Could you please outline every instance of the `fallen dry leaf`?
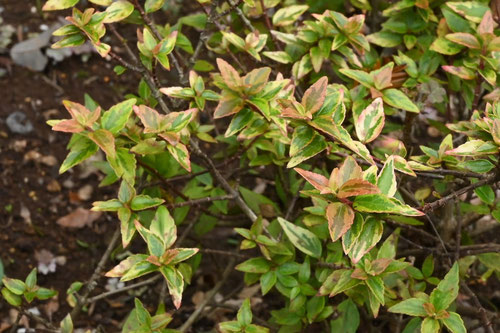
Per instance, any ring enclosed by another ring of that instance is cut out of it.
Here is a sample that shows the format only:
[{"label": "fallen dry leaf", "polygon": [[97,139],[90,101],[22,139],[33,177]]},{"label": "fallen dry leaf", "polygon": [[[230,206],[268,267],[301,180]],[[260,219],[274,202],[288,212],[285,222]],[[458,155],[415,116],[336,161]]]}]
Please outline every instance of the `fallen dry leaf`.
[{"label": "fallen dry leaf", "polygon": [[52,315],[59,310],[59,303],[57,300],[57,298],[51,298],[49,302],[43,305],[44,312],[46,313],[50,321],[52,321]]},{"label": "fallen dry leaf", "polygon": [[59,218],[56,222],[60,226],[68,228],[82,228],[86,226],[91,226],[93,222],[101,216],[101,212],[94,212],[80,207],[71,213],[63,217]]}]

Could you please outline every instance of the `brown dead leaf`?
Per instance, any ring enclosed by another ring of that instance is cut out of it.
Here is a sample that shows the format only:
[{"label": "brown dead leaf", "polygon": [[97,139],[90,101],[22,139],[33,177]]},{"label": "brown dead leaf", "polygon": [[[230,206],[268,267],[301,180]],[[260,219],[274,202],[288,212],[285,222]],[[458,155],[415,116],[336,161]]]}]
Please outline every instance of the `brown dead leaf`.
[{"label": "brown dead leaf", "polygon": [[68,228],[82,228],[86,226],[91,226],[93,222],[101,216],[101,212],[94,212],[80,207],[71,213],[65,216],[58,219],[57,222],[60,226]]},{"label": "brown dead leaf", "polygon": [[58,311],[59,307],[59,303],[57,300],[57,298],[51,298],[49,302],[43,305],[43,309],[49,319],[49,321],[52,321],[52,315]]},{"label": "brown dead leaf", "polygon": [[238,298],[241,299],[252,298],[255,294],[259,292],[260,288],[260,286],[261,285],[257,284],[256,285],[243,288],[241,292],[239,293],[238,294]]}]

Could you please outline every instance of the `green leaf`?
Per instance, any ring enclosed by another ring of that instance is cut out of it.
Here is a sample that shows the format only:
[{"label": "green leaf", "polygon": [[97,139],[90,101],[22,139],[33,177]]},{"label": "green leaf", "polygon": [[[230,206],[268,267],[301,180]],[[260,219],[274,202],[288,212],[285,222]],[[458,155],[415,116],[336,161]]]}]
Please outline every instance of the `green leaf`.
[{"label": "green leaf", "polygon": [[339,70],[342,74],[358,82],[367,88],[374,87],[374,82],[372,77],[367,73],[363,71],[343,68]]},{"label": "green leaf", "polygon": [[186,146],[184,144],[178,143],[178,144],[174,146],[169,144],[168,143],[167,148],[170,153],[179,164],[185,169],[190,172],[191,171],[191,167],[190,156]]},{"label": "green leaf", "polygon": [[166,207],[160,206],[157,210],[154,218],[151,223],[150,227],[150,231],[161,239],[165,245],[166,248],[170,248],[174,243],[177,237],[177,231],[174,219],[172,217]]},{"label": "green leaf", "polygon": [[459,287],[459,265],[456,261],[450,270],[440,282],[430,295],[430,302],[435,306],[436,312],[447,309],[451,303],[455,300],[458,295]]},{"label": "green leaf", "polygon": [[403,215],[408,216],[420,216],[425,214],[407,205],[402,203],[398,200],[394,198],[390,198],[386,196],[378,194],[369,194],[367,195],[361,195],[356,197],[354,201],[353,208],[358,211],[362,212],[377,213],[391,213]]},{"label": "green leaf", "polygon": [[293,62],[293,60],[290,55],[286,52],[282,51],[266,51],[261,54],[277,62],[284,64],[288,64]]},{"label": "green leaf", "polygon": [[26,288],[26,284],[22,281],[18,279],[14,279],[6,277],[5,276],[2,280],[4,286],[11,292],[17,295],[21,295],[25,292]]},{"label": "green leaf", "polygon": [[92,3],[102,6],[109,6],[112,2],[112,0],[88,0]]},{"label": "green leaf", "polygon": [[311,143],[315,135],[315,131],[309,126],[303,125],[295,128],[292,136],[292,140],[290,146],[290,156],[292,157],[303,150],[305,147]]},{"label": "green leaf", "polygon": [[252,313],[250,305],[250,299],[246,298],[240,308],[237,314],[237,319],[239,324],[244,327],[250,325],[252,322]]},{"label": "green leaf", "polygon": [[154,207],[159,205],[166,201],[160,198],[153,198],[147,195],[142,195],[142,194],[134,197],[131,202],[130,207],[133,211],[138,211]]},{"label": "green leaf", "polygon": [[314,132],[311,142],[301,150],[294,155],[287,164],[287,168],[292,168],[296,166],[306,160],[318,154],[328,147],[324,137]]},{"label": "green leaf", "polygon": [[40,300],[44,300],[49,299],[57,295],[58,293],[57,291],[46,288],[41,287],[36,290],[36,297]]},{"label": "green leaf", "polygon": [[249,108],[245,107],[239,112],[234,116],[225,133],[224,137],[229,137],[239,132],[240,131],[250,123],[253,121],[254,115],[254,114]]},{"label": "green leaf", "polygon": [[162,8],[165,2],[165,0],[146,0],[144,7],[146,13],[151,13],[156,11]]},{"label": "green leaf", "polygon": [[261,275],[260,279],[260,283],[262,295],[264,295],[268,293],[276,283],[277,280],[276,271],[272,270]]},{"label": "green leaf", "polygon": [[7,301],[10,305],[15,306],[20,306],[22,303],[22,298],[18,295],[15,294],[8,289],[6,288],[2,288],[1,292],[3,297],[4,297],[5,301]]},{"label": "green leaf", "polygon": [[135,263],[125,272],[121,278],[121,281],[128,281],[142,276],[147,274],[158,270],[158,266],[156,266],[147,261],[143,260]]},{"label": "green leaf", "polygon": [[203,30],[205,28],[207,20],[207,15],[205,14],[194,14],[190,15],[184,16],[179,19],[179,22],[183,24],[183,25],[187,25],[195,28],[199,30]]},{"label": "green leaf", "polygon": [[151,326],[151,316],[147,310],[143,305],[138,298],[134,299],[135,310],[135,314],[137,319],[139,323],[146,325],[149,329]]},{"label": "green leaf", "polygon": [[333,333],[339,332],[346,333],[357,333],[360,322],[360,317],[358,309],[355,303],[349,298],[339,304],[336,311],[340,312],[340,316],[336,319],[331,321],[330,324],[331,328],[330,332]]},{"label": "green leaf", "polygon": [[329,204],[326,209],[326,217],[328,221],[328,227],[332,241],[334,242],[346,233],[351,227],[354,221],[354,216],[355,214],[351,207],[345,204],[339,202],[335,202]]},{"label": "green leaf", "polygon": [[33,289],[36,285],[37,281],[37,270],[35,267],[29,274],[26,279],[25,282],[27,289],[29,290]]},{"label": "green leaf", "polygon": [[418,113],[420,112],[417,106],[402,92],[400,90],[391,88],[392,89],[387,89],[382,92],[384,102],[393,107],[405,110],[411,112]]},{"label": "green leaf", "polygon": [[409,298],[398,303],[392,306],[388,310],[389,312],[396,313],[405,314],[410,316],[414,316],[427,317],[427,314],[423,306],[426,301],[422,299],[418,298]]},{"label": "green leaf", "polygon": [[463,321],[459,314],[454,312],[449,312],[449,317],[447,318],[441,319],[442,322],[447,328],[451,333],[466,333],[467,331],[466,329]]},{"label": "green leaf", "polygon": [[294,246],[306,254],[311,256],[317,258],[321,257],[322,247],[321,243],[318,237],[314,234],[308,230],[291,223],[280,217],[278,217],[278,221],[283,229],[285,233]]},{"label": "green leaf", "polygon": [[471,140],[461,145],[454,149],[446,151],[446,154],[450,155],[459,156],[476,156],[493,154],[498,152],[499,147],[490,141],[485,141],[477,139],[475,140]]},{"label": "green leaf", "polygon": [[269,261],[262,257],[258,257],[256,258],[252,258],[245,261],[236,266],[235,269],[248,273],[258,273],[263,274],[269,271],[271,267],[271,263]]},{"label": "green leaf", "polygon": [[102,128],[107,130],[114,134],[118,133],[126,124],[132,111],[132,106],[138,101],[134,98],[132,98],[120,103],[113,106],[107,111],[102,114],[101,120]]},{"label": "green leaf", "polygon": [[493,205],[495,200],[495,193],[493,189],[490,185],[484,185],[475,189],[474,190],[474,191],[479,198],[485,203],[489,205]]},{"label": "green leaf", "polygon": [[383,232],[383,226],[381,221],[371,217],[368,217],[362,226],[359,236],[354,239],[350,249],[349,255],[354,264],[358,263],[366,253],[368,253],[380,240],[382,236]]},{"label": "green leaf", "polygon": [[384,283],[381,277],[377,276],[370,276],[365,282],[365,283],[368,287],[371,293],[373,294],[380,304],[384,305],[385,304],[384,299]]},{"label": "green leaf", "polygon": [[377,185],[380,190],[382,194],[384,194],[389,197],[393,197],[397,190],[397,185],[395,172],[394,161],[394,157],[390,155],[387,159],[383,167],[378,176]]},{"label": "green leaf", "polygon": [[430,45],[430,50],[443,54],[448,55],[454,55],[460,52],[463,48],[461,45],[454,43],[443,37],[439,37]]},{"label": "green leaf", "polygon": [[114,2],[106,9],[106,15],[102,23],[112,23],[120,21],[126,18],[131,15],[134,10],[134,5],[127,1],[123,0],[118,1]]},{"label": "green leaf", "polygon": [[48,0],[43,7],[42,10],[46,11],[59,10],[60,10],[72,7],[77,4],[80,0]]},{"label": "green leaf", "polygon": [[73,333],[73,322],[70,314],[68,313],[65,317],[60,323],[61,333]]},{"label": "green leaf", "polygon": [[469,33],[458,32],[460,33],[456,33],[446,34],[445,38],[457,44],[458,44],[474,49],[480,49],[480,44],[476,37]]},{"label": "green leaf", "polygon": [[172,297],[174,305],[176,309],[180,309],[182,298],[182,294],[184,287],[184,283],[183,278],[179,271],[169,266],[161,266],[160,271],[165,278],[166,279],[169,292]]},{"label": "green leaf", "polygon": [[96,153],[98,149],[97,145],[85,136],[77,134],[73,136],[72,140],[70,142],[70,151],[65,159],[61,165],[59,172],[61,174],[73,167],[77,165]]},{"label": "green leaf", "polygon": [[274,14],[272,18],[272,22],[274,26],[284,26],[292,24],[309,8],[307,5],[291,5],[281,8]]},{"label": "green leaf", "polygon": [[369,42],[376,45],[386,48],[391,48],[399,45],[402,43],[403,39],[401,35],[388,31],[381,31],[373,33],[367,36],[366,37]]},{"label": "green leaf", "polygon": [[454,11],[469,20],[476,23],[480,23],[485,14],[489,9],[487,4],[476,1],[463,1],[461,2],[448,2],[445,4]]},{"label": "green leaf", "polygon": [[430,317],[426,317],[423,321],[421,327],[421,333],[439,333],[440,328],[439,323],[439,321]]}]

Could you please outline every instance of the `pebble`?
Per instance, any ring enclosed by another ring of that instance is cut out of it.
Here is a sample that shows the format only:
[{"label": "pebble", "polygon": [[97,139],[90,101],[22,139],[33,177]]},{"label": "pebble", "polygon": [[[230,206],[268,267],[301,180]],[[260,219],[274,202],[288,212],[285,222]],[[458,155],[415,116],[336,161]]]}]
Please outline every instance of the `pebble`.
[{"label": "pebble", "polygon": [[17,111],[15,111],[9,115],[6,120],[6,123],[11,132],[18,134],[27,134],[33,131],[34,128],[31,122],[23,112]]}]

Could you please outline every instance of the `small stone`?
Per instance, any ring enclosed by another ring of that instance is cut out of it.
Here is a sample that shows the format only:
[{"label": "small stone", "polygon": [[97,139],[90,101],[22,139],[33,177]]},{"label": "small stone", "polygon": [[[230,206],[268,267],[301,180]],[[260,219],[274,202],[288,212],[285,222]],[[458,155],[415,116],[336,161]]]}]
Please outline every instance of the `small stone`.
[{"label": "small stone", "polygon": [[74,183],[71,179],[67,179],[62,183],[63,187],[70,189],[74,187]]},{"label": "small stone", "polygon": [[57,159],[53,156],[51,155],[47,155],[49,156],[45,156],[41,157],[40,162],[48,166],[54,166],[58,164],[58,163]]},{"label": "small stone", "polygon": [[9,115],[6,120],[6,123],[11,132],[18,134],[27,134],[33,131],[34,128],[31,122],[23,112],[17,111],[15,111]]},{"label": "small stone", "polygon": [[57,192],[61,191],[61,186],[57,180],[53,179],[54,180],[51,180],[47,186],[47,190],[50,192]]},{"label": "small stone", "polygon": [[89,200],[91,197],[92,196],[93,188],[91,185],[87,184],[80,188],[77,193],[80,200],[85,201]]}]

